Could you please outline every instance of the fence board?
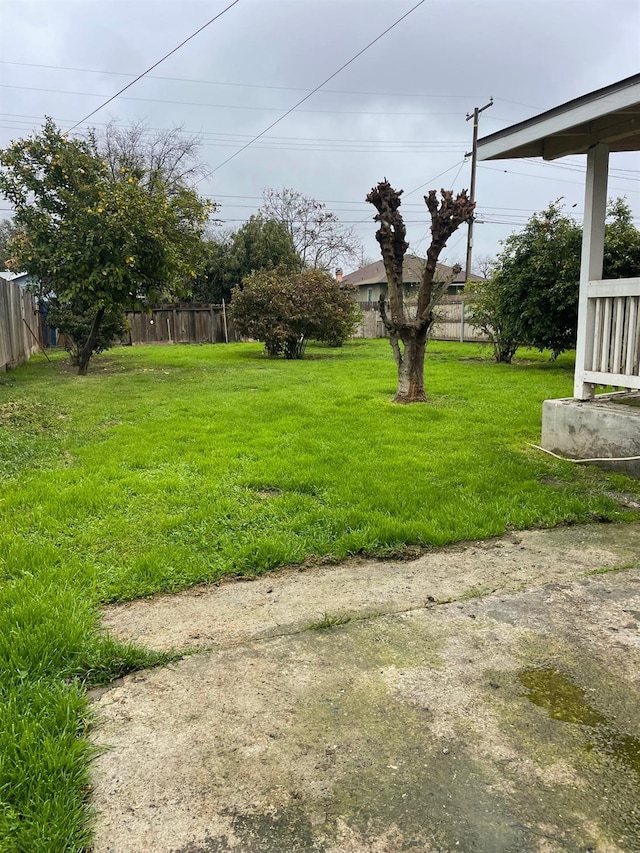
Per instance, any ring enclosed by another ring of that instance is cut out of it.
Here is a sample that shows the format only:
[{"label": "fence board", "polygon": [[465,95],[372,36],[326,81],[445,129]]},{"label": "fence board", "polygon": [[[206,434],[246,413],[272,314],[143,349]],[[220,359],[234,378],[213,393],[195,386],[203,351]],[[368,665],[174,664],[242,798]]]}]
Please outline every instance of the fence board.
[{"label": "fence board", "polygon": [[[481,331],[463,319],[464,313],[464,300],[455,296],[444,297],[442,302],[436,307],[436,313],[439,318],[434,326],[431,338],[435,340],[485,343],[489,341]],[[367,338],[379,338],[386,337],[387,333],[379,316],[377,303],[358,303],[363,313],[362,317],[356,332],[356,337]],[[413,306],[408,305],[409,315]]]},{"label": "fence board", "polygon": [[[188,306],[176,305],[172,306],[159,306],[148,313],[139,311],[126,313],[129,326],[129,343],[134,344],[213,343],[224,343],[226,339],[225,334],[223,305]],[[228,341],[235,341],[239,339],[227,314]]]},{"label": "fence board", "polygon": [[0,278],[0,370],[8,370],[27,360],[40,347],[29,331],[26,322],[37,336],[39,330],[38,313],[34,295],[20,287],[17,283]]}]

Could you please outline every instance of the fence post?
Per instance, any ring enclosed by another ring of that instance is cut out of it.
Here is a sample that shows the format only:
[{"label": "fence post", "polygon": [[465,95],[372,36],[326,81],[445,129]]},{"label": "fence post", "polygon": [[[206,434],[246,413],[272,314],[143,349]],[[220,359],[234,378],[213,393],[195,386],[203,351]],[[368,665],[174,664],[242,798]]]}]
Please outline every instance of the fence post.
[{"label": "fence post", "polygon": [[225,343],[229,344],[228,343],[228,332],[225,301],[223,298],[222,303],[223,325],[224,329]]},{"label": "fence post", "polygon": [[464,298],[461,301],[461,306],[460,329],[460,343],[464,343],[465,309]]}]

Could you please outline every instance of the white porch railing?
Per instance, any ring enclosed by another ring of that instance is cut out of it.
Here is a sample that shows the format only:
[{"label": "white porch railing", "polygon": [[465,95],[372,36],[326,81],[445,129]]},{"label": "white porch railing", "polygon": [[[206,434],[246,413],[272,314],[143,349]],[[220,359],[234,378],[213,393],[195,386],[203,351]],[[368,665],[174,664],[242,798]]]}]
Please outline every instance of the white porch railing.
[{"label": "white porch railing", "polygon": [[640,389],[640,278],[590,281],[587,288],[587,336],[591,337],[592,345],[586,347],[583,381],[589,383],[615,386],[626,389]]}]

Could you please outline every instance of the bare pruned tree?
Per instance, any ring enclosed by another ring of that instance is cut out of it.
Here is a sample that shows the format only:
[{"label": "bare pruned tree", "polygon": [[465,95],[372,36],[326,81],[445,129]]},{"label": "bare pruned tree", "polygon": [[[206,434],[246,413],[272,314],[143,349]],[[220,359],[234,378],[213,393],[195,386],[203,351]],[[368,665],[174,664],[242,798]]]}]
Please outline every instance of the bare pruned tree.
[{"label": "bare pruned tree", "polygon": [[325,204],[289,188],[276,189],[268,188],[263,193],[263,205],[259,212],[266,219],[273,219],[285,225],[292,238],[296,252],[300,257],[304,267],[312,269],[320,269],[333,272],[336,267],[347,266],[358,261],[362,251],[361,243],[353,229],[342,224],[336,214],[327,210]]},{"label": "bare pruned tree", "polygon": [[488,254],[484,254],[477,257],[474,262],[474,272],[486,279],[490,278],[493,271],[496,265],[496,259]]},{"label": "bare pruned tree", "polygon": [[200,157],[200,137],[190,134],[185,134],[182,125],[167,129],[150,129],[145,121],[139,120],[128,126],[120,126],[112,119],[102,131],[93,130],[101,156],[105,159],[109,173],[115,181],[121,178],[123,169],[131,170],[145,184],[151,186],[160,179],[170,193],[191,185],[206,172],[206,166]]},{"label": "bare pruned tree", "polygon": [[425,402],[424,379],[424,367],[425,347],[436,318],[434,310],[449,285],[449,280],[436,280],[437,261],[448,240],[461,224],[468,222],[473,213],[475,205],[468,197],[465,189],[454,198],[452,191],[442,189],[440,202],[434,189],[424,199],[431,216],[431,240],[418,291],[416,315],[412,318],[404,305],[403,282],[403,260],[409,244],[406,240],[406,229],[399,210],[402,192],[393,189],[386,179],[372,189],[366,199],[379,211],[374,218],[379,224],[376,238],[380,246],[386,272],[391,316],[387,314],[385,299],[381,296],[379,304],[380,315],[388,332],[398,369],[398,387],[394,401],[402,403]]}]

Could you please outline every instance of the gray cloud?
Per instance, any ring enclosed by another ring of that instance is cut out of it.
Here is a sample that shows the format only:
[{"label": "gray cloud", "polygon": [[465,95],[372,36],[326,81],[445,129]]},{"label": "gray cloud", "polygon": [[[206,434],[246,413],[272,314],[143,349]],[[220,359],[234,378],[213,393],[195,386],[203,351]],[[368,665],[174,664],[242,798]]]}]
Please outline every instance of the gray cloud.
[{"label": "gray cloud", "polygon": [[[442,0],[426,3],[306,103],[263,138],[199,185],[220,204],[219,216],[234,227],[258,208],[264,186],[289,186],[324,201],[346,221],[354,224],[369,256],[378,256],[371,211],[363,200],[369,188],[384,176],[407,192],[426,182],[428,186],[469,186],[469,166],[461,162],[470,145],[471,128],[464,115],[493,95],[496,104],[481,117],[481,136],[638,71],[640,8],[634,0]],[[153,128],[182,124],[190,131],[202,133],[204,158],[214,168],[319,83],[411,6],[411,0],[243,0],[234,8],[92,120],[96,125],[115,115],[122,124],[143,116]],[[5,62],[0,65],[0,146],[39,127],[46,113],[68,128],[225,6],[224,2],[154,2],[147,0],[77,2],[4,0],[0,8]],[[547,164],[517,161],[482,165],[478,171],[478,213],[488,222],[476,229],[475,254],[495,254],[503,238],[535,211],[561,195],[582,210],[584,158],[568,158],[578,171]],[[640,159],[636,154],[612,156],[611,195],[625,194],[640,217],[637,177]],[[406,199],[405,212],[411,244],[422,249],[429,222],[418,191]],[[459,233],[446,249],[449,261],[464,257],[464,234]],[[32,67],[11,62],[94,70],[101,73]]]}]

